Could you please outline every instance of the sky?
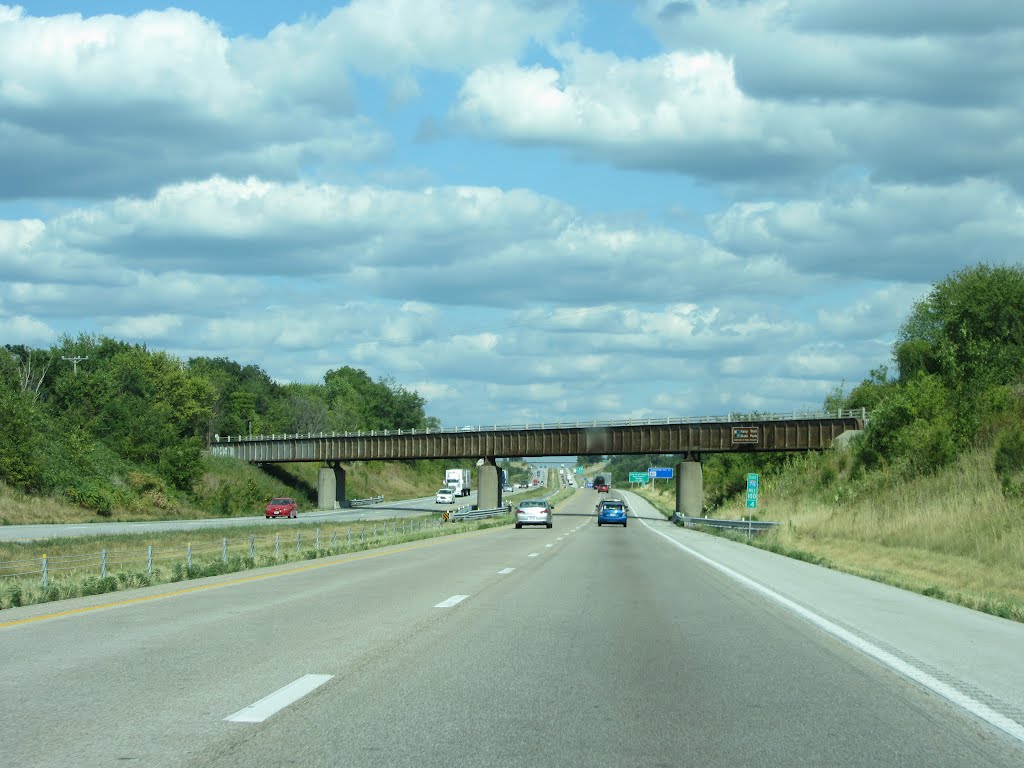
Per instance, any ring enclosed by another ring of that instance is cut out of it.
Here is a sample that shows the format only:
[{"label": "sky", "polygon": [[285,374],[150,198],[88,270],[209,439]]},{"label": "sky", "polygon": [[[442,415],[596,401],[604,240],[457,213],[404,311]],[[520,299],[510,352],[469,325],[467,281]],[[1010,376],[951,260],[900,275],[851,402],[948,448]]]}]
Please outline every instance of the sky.
[{"label": "sky", "polygon": [[818,408],[837,386],[848,390],[891,359],[893,339],[914,305],[939,280],[975,264],[1021,265],[1024,239],[1024,2],[941,0],[357,0],[350,2],[181,2],[177,8],[114,0],[0,5],[0,342],[45,347],[81,333],[109,336],[188,358],[207,355],[259,366],[278,382],[319,382],[328,370],[350,365],[416,390],[444,426],[695,416]]}]

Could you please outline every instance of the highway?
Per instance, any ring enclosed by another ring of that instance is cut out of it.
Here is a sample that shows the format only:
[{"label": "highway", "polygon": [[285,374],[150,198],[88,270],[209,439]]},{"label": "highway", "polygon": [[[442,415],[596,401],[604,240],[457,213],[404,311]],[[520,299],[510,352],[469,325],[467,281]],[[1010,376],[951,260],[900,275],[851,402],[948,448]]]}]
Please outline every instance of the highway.
[{"label": "highway", "polygon": [[1015,766],[1024,765],[1024,626],[670,525],[638,498],[622,491],[638,514],[627,528],[597,528],[592,513],[597,493],[583,490],[557,508],[553,530],[506,527],[247,573],[0,612],[0,669],[10,723],[0,731],[0,756],[11,766],[349,766],[893,766]]},{"label": "highway", "polygon": [[135,522],[106,522],[59,524],[33,524],[0,526],[0,541],[26,540],[64,537],[133,534],[243,526],[264,523],[268,526],[285,526],[303,522],[324,521],[341,522],[412,517],[455,509],[466,504],[475,504],[477,499],[475,490],[469,496],[458,499],[456,504],[450,505],[435,504],[434,496],[396,501],[385,501],[378,504],[345,509],[321,511],[301,511],[295,520],[285,518],[268,520],[262,515],[241,517]]}]

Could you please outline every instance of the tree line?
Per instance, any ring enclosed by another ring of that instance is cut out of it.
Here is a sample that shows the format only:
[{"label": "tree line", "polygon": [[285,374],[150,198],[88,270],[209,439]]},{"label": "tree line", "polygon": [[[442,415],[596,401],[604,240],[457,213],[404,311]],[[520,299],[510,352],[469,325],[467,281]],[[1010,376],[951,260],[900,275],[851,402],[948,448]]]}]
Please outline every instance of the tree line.
[{"label": "tree line", "polygon": [[438,426],[437,420],[425,414],[425,398],[388,377],[374,380],[364,371],[347,365],[326,372],[322,384],[279,384],[257,365],[244,365],[226,358],[195,357],[184,361],[162,351],[101,336],[81,335],[76,338],[66,337],[47,350],[7,344],[0,351],[0,481],[26,492],[61,495],[102,512],[117,485],[134,476],[159,477],[179,491],[189,493],[202,475],[202,450],[217,436],[278,433],[424,428]]}]

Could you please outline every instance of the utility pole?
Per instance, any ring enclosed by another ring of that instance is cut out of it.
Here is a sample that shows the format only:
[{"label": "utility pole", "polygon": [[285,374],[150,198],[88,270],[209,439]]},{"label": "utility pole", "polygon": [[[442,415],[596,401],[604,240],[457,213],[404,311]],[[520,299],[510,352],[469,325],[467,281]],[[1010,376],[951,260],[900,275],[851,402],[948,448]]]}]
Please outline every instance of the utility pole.
[{"label": "utility pole", "polygon": [[89,356],[62,356],[61,360],[69,361],[73,362],[73,371],[74,375],[77,375],[77,367],[78,363],[89,359]]}]

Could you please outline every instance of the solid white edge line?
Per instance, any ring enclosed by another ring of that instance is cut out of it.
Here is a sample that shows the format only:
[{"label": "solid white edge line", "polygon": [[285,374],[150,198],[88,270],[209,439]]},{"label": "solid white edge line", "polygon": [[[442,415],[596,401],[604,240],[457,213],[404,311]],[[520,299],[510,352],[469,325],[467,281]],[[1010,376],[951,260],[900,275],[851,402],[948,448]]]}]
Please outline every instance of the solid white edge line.
[{"label": "solid white edge line", "polygon": [[516,569],[513,567],[508,567],[499,571],[498,574],[508,574],[514,571]]},{"label": "solid white edge line", "polygon": [[470,595],[454,595],[435,605],[434,608],[448,608],[456,605],[466,599]]},{"label": "solid white edge line", "polygon": [[764,596],[796,614],[845,643],[870,656],[891,669],[911,679],[1024,744],[1024,726],[950,685],[939,680],[935,677],[804,607],[749,578],[699,553],[668,535],[651,527],[647,522],[640,518],[646,527],[672,544],[718,571]]},{"label": "solid white edge line", "polygon": [[307,674],[302,677],[224,719],[226,721],[248,723],[259,723],[316,689],[331,679],[334,675],[316,674]]}]

